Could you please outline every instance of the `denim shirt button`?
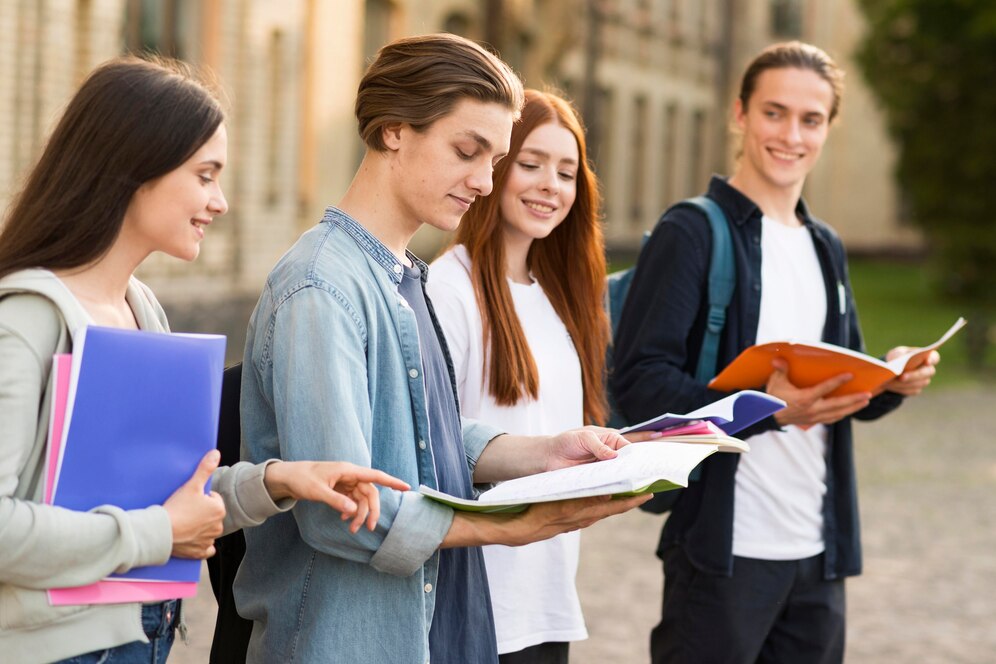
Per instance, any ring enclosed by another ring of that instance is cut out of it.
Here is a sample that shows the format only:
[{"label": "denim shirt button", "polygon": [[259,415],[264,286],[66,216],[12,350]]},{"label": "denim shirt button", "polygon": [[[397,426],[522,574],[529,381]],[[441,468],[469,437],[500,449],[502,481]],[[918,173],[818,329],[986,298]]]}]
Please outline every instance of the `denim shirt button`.
[{"label": "denim shirt button", "polygon": [[404,271],[403,270],[402,266],[398,264],[395,264],[393,269],[396,274],[400,274]]},{"label": "denim shirt button", "polygon": [[433,587],[431,583],[426,583],[424,587],[424,592],[428,593],[432,592],[433,588]]},{"label": "denim shirt button", "polygon": [[418,377],[418,370],[413,368],[408,371],[410,377],[414,379]]},{"label": "denim shirt button", "polygon": [[423,450],[427,449],[426,448],[426,442],[423,440],[419,440],[418,443],[418,447]]}]

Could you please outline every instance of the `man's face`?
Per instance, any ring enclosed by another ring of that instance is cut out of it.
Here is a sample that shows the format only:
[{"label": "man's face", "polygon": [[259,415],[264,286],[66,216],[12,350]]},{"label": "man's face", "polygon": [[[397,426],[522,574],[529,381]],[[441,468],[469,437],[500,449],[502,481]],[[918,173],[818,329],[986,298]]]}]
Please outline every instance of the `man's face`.
[{"label": "man's face", "polygon": [[767,69],[758,76],[755,89],[745,110],[738,100],[736,111],[736,121],[743,133],[743,155],[739,168],[742,173],[771,187],[801,189],[806,177],[815,165],[827,137],[829,129],[829,115],[835,97],[830,83],[811,70],[792,68]]},{"label": "man's face", "polygon": [[486,103],[464,98],[457,103],[450,113],[435,122],[425,131],[417,132],[407,124],[385,130],[385,144],[396,153],[392,166],[392,193],[399,213],[405,222],[429,225],[444,231],[451,231],[457,228],[462,217],[476,197],[488,195],[492,189],[493,166],[508,153],[513,117],[512,111],[498,103]]}]

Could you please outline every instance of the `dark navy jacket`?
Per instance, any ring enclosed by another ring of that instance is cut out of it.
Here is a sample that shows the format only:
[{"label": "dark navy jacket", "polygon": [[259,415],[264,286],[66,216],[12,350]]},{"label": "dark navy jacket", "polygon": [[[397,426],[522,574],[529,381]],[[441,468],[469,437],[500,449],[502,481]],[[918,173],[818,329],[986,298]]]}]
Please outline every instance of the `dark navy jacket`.
[{"label": "dark navy jacket", "polygon": [[[640,422],[664,412],[688,412],[727,395],[695,381],[694,375],[706,321],[708,271],[712,235],[706,218],[694,210],[683,206],[663,216],[643,250],[622,313],[615,341],[613,374],[608,379],[619,409],[630,422]],[[684,491],[664,526],[658,553],[673,545],[682,546],[691,563],[706,573],[731,576],[735,471],[740,457],[736,454],[716,454],[704,461],[701,478]],[[737,283],[720,343],[717,372],[744,350],[755,343],[761,296],[761,211],[753,202],[721,178],[713,176],[707,194],[723,208],[731,227]],[[823,505],[826,579],[860,574],[862,562],[850,416],[828,428],[826,493]],[[845,250],[832,228],[811,216],[801,199],[796,211],[812,235],[826,286],[827,314],[822,341],[865,352],[848,277]],[[851,417],[866,420],[877,418],[899,406],[903,396],[887,391]],[[779,428],[772,416],[738,435],[744,437]]]}]

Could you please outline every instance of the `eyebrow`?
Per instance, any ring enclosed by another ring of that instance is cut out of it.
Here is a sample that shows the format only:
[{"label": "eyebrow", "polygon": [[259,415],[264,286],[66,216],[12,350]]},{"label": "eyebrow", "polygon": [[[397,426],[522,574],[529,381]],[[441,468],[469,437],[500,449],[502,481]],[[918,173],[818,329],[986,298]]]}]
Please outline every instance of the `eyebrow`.
[{"label": "eyebrow", "polygon": [[492,146],[491,142],[483,136],[472,130],[467,130],[460,133],[464,136],[470,138],[473,140],[486,150],[490,150]]},{"label": "eyebrow", "polygon": [[223,164],[216,160],[205,160],[201,162],[201,165],[208,165],[212,166],[216,170],[222,170]]},{"label": "eyebrow", "polygon": [[[527,152],[533,154],[537,156],[546,158],[550,158],[551,155],[545,151],[539,149],[527,147],[520,148],[520,153]],[[578,161],[572,158],[564,158],[559,161],[566,164],[576,165]]]},{"label": "eyebrow", "polygon": [[[788,111],[789,109],[784,105],[774,101],[764,101],[761,105],[773,108],[780,111]],[[806,117],[813,116],[828,117],[825,112],[818,110],[810,110],[802,112]]]}]

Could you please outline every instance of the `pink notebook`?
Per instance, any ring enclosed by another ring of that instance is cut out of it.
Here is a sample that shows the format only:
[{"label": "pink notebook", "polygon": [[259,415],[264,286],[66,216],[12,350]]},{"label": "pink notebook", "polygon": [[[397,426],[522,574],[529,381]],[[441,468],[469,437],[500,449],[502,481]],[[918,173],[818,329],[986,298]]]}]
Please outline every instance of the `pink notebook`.
[{"label": "pink notebook", "polygon": [[[52,589],[47,590],[50,605],[56,606],[65,605],[148,602],[190,597],[196,594],[197,584],[188,582],[109,581],[105,580],[84,586]],[[46,461],[46,472],[43,492],[44,502],[50,505],[58,477],[71,378],[72,358],[71,354],[60,354],[53,357],[51,388],[53,393]]]}]

